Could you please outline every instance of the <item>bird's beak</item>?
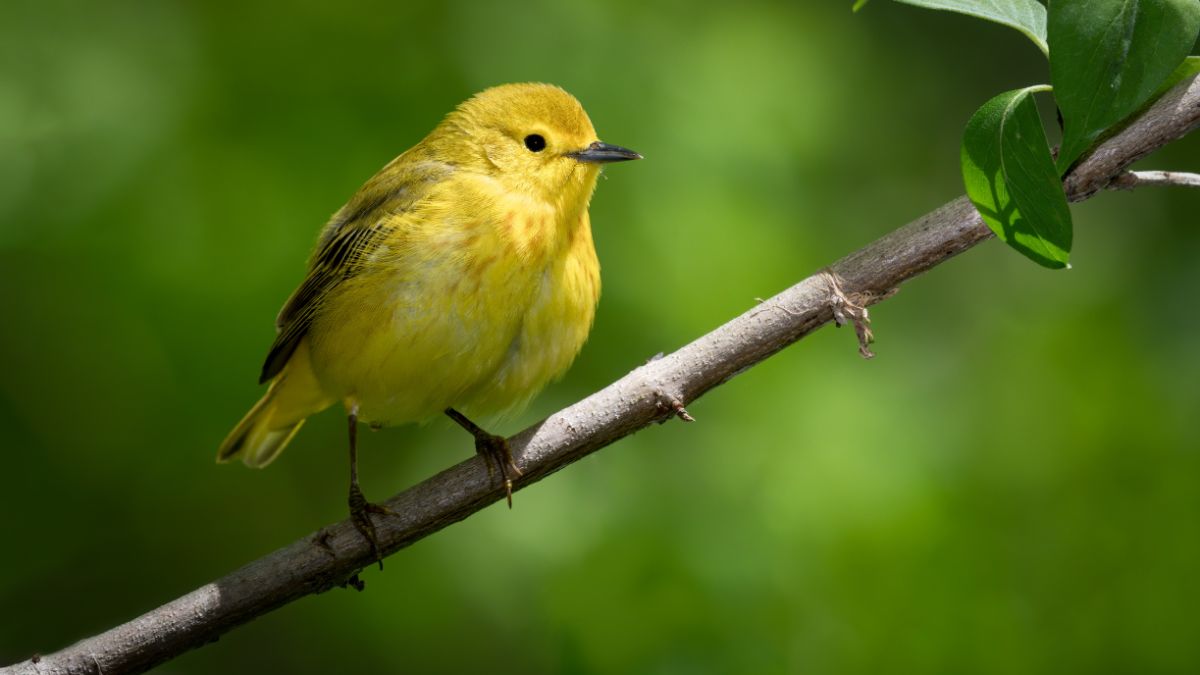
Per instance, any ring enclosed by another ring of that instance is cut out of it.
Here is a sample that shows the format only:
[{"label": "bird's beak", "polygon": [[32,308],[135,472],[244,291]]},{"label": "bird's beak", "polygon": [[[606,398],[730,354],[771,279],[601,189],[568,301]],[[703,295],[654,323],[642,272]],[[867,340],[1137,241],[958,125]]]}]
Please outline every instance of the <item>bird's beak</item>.
[{"label": "bird's beak", "polygon": [[582,162],[599,163],[604,163],[642,159],[642,155],[634,151],[618,146],[596,141],[582,150],[566,153],[567,156]]}]

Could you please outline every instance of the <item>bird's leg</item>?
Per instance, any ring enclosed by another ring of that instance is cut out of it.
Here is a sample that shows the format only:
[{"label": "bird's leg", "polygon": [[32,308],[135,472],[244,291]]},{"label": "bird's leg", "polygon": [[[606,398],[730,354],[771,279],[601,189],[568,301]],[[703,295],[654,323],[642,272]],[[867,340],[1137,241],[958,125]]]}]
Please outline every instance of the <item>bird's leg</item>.
[{"label": "bird's leg", "polygon": [[398,515],[393,511],[384,506],[368,502],[361,491],[358,480],[357,463],[357,404],[348,411],[350,471],[350,481],[348,501],[351,519],[355,527],[369,543],[373,555],[378,563],[380,570],[383,570],[383,561],[379,550],[375,527],[369,514]]},{"label": "bird's leg", "polygon": [[504,484],[508,506],[512,508],[512,494],[513,480],[523,475],[521,471],[515,464],[507,441],[504,437],[491,434],[487,432],[456,410],[449,408],[444,413],[474,436],[476,452],[495,463]]}]

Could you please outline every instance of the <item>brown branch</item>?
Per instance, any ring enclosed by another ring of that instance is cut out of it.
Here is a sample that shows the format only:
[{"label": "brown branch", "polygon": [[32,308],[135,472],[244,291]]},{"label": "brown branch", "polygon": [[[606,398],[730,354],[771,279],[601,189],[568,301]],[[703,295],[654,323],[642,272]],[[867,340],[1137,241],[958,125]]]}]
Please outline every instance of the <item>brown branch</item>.
[{"label": "brown branch", "polygon": [[[684,405],[834,319],[855,323],[863,351],[869,339],[865,307],[886,298],[902,283],[992,236],[967,198],[959,198],[882,238],[750,310],[672,354],[652,360],[606,388],[528,428],[511,439],[515,459],[524,473],[516,487],[528,485],[599,449],[654,422],[677,416],[689,420]],[[341,521],[310,537],[296,542],[138,618],[58,652],[0,670],[0,674],[139,673],[217,638],[234,627],[301,597],[342,585],[358,585],[357,572],[373,562],[368,546],[348,521]],[[376,519],[383,554],[391,554],[503,498],[504,488],[491,479],[484,459],[471,458],[403,492],[385,503],[400,516]],[[1110,185],[1134,161],[1184,135],[1200,124],[1200,78],[1193,78],[1175,88],[1083,161],[1064,182],[1070,199],[1079,201]]]},{"label": "brown branch", "polygon": [[1109,186],[1120,189],[1131,189],[1144,186],[1165,186],[1200,187],[1200,174],[1180,172],[1162,171],[1126,171],[1113,180]]}]

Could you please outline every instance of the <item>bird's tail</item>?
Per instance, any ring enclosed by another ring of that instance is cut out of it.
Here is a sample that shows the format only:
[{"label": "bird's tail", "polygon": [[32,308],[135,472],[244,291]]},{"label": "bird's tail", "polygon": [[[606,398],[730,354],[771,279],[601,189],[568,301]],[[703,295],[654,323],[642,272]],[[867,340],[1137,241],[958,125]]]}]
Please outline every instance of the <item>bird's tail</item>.
[{"label": "bird's tail", "polygon": [[220,445],[217,457],[217,462],[225,462],[239,457],[249,466],[257,468],[266,466],[276,458],[302,426],[307,417],[328,407],[334,401],[321,390],[311,368],[306,339],[298,347],[280,373],[273,379],[267,392],[250,410]]}]

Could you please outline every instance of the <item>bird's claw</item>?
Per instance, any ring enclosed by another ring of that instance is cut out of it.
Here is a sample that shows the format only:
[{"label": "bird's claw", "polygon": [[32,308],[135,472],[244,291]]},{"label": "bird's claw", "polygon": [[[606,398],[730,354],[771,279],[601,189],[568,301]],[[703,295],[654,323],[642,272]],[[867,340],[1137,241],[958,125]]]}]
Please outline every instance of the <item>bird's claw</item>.
[{"label": "bird's claw", "polygon": [[382,505],[368,502],[357,485],[351,485],[348,501],[350,511],[351,521],[370,546],[372,555],[378,564],[380,570],[383,570],[383,561],[374,524],[371,518],[371,514],[380,515],[398,515],[394,510]]},{"label": "bird's claw", "polygon": [[489,460],[488,466],[489,478],[494,463],[503,481],[508,507],[512,509],[512,501],[513,481],[524,474],[515,464],[507,441],[504,437],[485,433],[477,434],[475,441],[476,452]]}]

